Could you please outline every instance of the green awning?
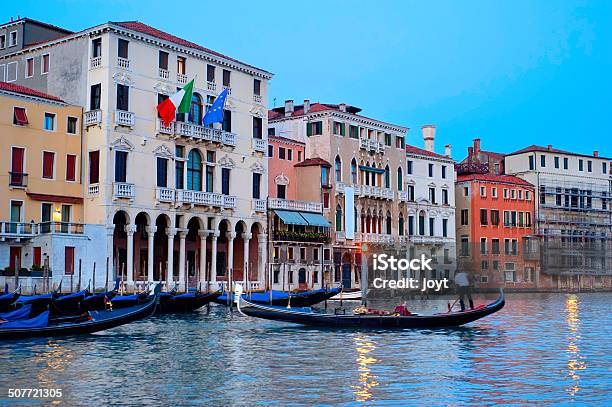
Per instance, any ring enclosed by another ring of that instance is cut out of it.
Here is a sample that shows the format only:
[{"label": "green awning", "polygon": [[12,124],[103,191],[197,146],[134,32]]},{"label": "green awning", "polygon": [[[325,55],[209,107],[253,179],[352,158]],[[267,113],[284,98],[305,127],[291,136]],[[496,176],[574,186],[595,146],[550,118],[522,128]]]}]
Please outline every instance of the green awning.
[{"label": "green awning", "polygon": [[301,213],[296,211],[278,210],[274,210],[274,212],[285,224],[298,225],[302,225],[307,226],[308,222],[299,214]]},{"label": "green awning", "polygon": [[311,226],[330,227],[331,225],[323,215],[315,213],[301,212],[300,213],[300,214],[308,223]]},{"label": "green awning", "polygon": [[367,166],[363,165],[362,165],[358,167],[363,171],[367,171],[376,173],[381,174],[385,173],[385,170]]}]

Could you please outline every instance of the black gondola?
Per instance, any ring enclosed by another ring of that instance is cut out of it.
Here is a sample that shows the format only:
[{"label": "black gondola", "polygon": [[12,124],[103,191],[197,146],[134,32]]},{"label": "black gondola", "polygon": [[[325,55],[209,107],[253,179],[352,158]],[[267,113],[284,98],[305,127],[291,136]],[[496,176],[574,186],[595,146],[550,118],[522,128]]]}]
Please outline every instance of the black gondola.
[{"label": "black gondola", "polygon": [[89,290],[83,290],[78,292],[73,293],[61,294],[54,298],[50,305],[50,310],[53,315],[73,315],[78,314],[82,312],[81,307],[81,303],[85,297],[89,295]]},{"label": "black gondola", "polygon": [[17,291],[16,291],[12,293],[6,293],[0,294],[0,312],[7,312],[13,310],[14,308],[13,304],[17,301],[20,295],[21,294]]},{"label": "black gondola", "polygon": [[15,303],[14,308],[21,307],[25,305],[31,305],[33,315],[38,314],[44,311],[48,310],[49,306],[57,294],[56,292],[50,292],[45,294],[31,295],[27,296],[21,295]]},{"label": "black gondola", "polygon": [[[270,297],[270,291],[260,292],[252,292],[243,294],[243,298],[253,303],[280,306],[285,307],[289,305],[293,307],[308,307],[327,300],[341,292],[341,288],[324,288],[322,289],[299,292],[289,292],[273,290]],[[229,297],[233,300],[229,303],[227,293],[222,293],[214,302],[225,305],[232,304],[235,297],[232,293]]]},{"label": "black gondola", "polygon": [[47,310],[36,317],[27,320],[11,321],[0,324],[0,339],[9,339],[48,336],[59,336],[85,334],[105,330],[147,317],[154,313],[161,286],[157,285],[155,289],[155,294],[145,303],[117,310],[91,311],[79,316],[68,318],[51,319]]},{"label": "black gondola", "polygon": [[333,327],[380,328],[398,329],[407,328],[435,328],[460,326],[478,320],[501,310],[506,303],[502,290],[498,299],[493,303],[470,310],[459,312],[442,313],[424,316],[420,315],[401,316],[397,315],[372,315],[366,314],[360,315],[340,314],[318,313],[309,308],[289,308],[258,304],[250,302],[242,297],[238,304],[238,309],[242,314],[263,319],[295,323],[312,326]]},{"label": "black gondola", "polygon": [[196,292],[191,292],[179,294],[173,293],[163,293],[160,297],[160,302],[158,312],[161,313],[184,312],[192,312],[213,301],[221,295],[220,291],[208,293]]},{"label": "black gondola", "polygon": [[92,293],[84,298],[80,306],[81,312],[96,310],[101,310],[105,309],[107,301],[112,300],[116,295],[119,289],[120,280],[117,279],[114,286],[113,290],[108,291],[100,293]]}]

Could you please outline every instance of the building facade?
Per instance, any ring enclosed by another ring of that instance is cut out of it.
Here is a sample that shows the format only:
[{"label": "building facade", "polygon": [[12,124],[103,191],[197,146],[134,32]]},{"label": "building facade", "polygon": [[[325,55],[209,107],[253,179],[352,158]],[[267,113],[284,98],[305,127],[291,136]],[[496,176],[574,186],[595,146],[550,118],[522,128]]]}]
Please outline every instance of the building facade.
[{"label": "building facade", "polygon": [[[210,281],[222,283],[243,281],[257,287],[265,280],[267,235],[265,200],[267,196],[267,109],[267,83],[271,76],[268,72],[138,22],[110,22],[13,52],[0,58],[2,64],[17,63],[17,82],[45,92],[51,92],[84,109],[84,218],[107,229],[100,248],[109,260],[114,275],[122,278],[130,289],[152,281],[160,281],[183,288],[203,285]],[[194,92],[188,114],[181,114],[167,127],[157,118],[156,105],[195,77]],[[226,87],[231,94],[226,100],[223,123],[208,127],[202,125],[203,116],[216,97]],[[24,75],[30,63],[37,66],[43,63],[46,54],[50,67],[43,76],[37,68],[31,77]]]},{"label": "building facade", "polygon": [[534,225],[536,234],[541,238],[541,280],[550,287],[564,289],[597,288],[612,288],[612,210],[610,206],[612,193],[612,159],[599,156],[597,150],[590,154],[580,154],[543,146],[533,145],[507,155],[504,160],[506,173],[519,177],[533,184],[536,192]]}]

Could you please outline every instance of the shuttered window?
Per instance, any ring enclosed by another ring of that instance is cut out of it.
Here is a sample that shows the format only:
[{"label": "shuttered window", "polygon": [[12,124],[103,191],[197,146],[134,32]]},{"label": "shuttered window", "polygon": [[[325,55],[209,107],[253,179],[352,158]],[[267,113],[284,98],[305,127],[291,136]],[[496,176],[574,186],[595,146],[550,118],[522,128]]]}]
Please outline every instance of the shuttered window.
[{"label": "shuttered window", "polygon": [[55,153],[51,152],[43,152],[43,168],[42,177],[47,179],[51,179],[53,178],[54,166],[54,161]]},{"label": "shuttered window", "polygon": [[89,154],[89,184],[95,184],[99,182],[99,151],[90,151]]},{"label": "shuttered window", "polygon": [[66,160],[66,180],[69,181],[75,181],[76,179],[76,155],[74,155],[68,154]]}]

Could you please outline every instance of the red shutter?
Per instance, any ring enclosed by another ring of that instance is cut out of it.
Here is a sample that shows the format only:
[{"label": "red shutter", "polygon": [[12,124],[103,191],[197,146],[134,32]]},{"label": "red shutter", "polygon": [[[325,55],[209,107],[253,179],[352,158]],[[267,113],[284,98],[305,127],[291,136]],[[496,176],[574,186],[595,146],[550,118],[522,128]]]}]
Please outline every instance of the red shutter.
[{"label": "red shutter", "polygon": [[41,266],[41,247],[34,247],[33,250],[33,265]]},{"label": "red shutter", "polygon": [[23,108],[18,107],[14,107],[14,118],[15,124],[21,125],[25,125],[28,124],[28,121],[25,109]]},{"label": "red shutter", "polygon": [[89,153],[90,169],[90,175],[89,180],[90,184],[94,184],[99,182],[99,151],[93,151]]},{"label": "red shutter", "polygon": [[19,147],[12,147],[12,153],[11,170],[13,173],[17,173],[19,174],[23,173],[23,165],[24,153],[24,149]]},{"label": "red shutter", "polygon": [[52,152],[43,152],[43,173],[42,177],[45,178],[53,178],[54,155],[54,153]]},{"label": "red shutter", "polygon": [[74,274],[74,247],[65,246],[65,273],[66,275],[70,275]]},{"label": "red shutter", "polygon": [[74,155],[69,155],[71,154],[67,155],[66,170],[66,180],[69,181],[75,181],[76,177],[76,156]]}]

